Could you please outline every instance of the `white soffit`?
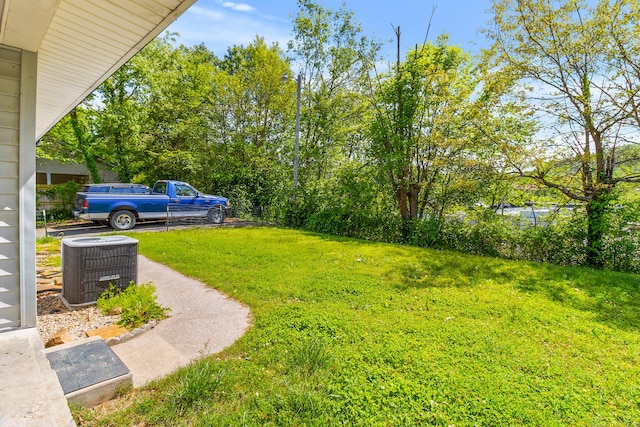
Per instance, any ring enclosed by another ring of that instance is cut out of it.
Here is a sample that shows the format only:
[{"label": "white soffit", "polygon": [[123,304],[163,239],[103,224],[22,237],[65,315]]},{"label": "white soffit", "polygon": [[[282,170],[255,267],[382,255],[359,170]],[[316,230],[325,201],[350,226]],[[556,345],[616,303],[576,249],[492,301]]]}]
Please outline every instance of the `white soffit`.
[{"label": "white soffit", "polygon": [[0,0],[0,44],[38,52],[36,130],[36,137],[40,138],[44,134],[72,108],[80,102],[117,69],[162,31],[191,5],[196,0]]},{"label": "white soffit", "polygon": [[2,44],[36,52],[45,35],[60,0],[0,0],[2,4],[2,17],[0,29],[0,33],[2,37]]}]

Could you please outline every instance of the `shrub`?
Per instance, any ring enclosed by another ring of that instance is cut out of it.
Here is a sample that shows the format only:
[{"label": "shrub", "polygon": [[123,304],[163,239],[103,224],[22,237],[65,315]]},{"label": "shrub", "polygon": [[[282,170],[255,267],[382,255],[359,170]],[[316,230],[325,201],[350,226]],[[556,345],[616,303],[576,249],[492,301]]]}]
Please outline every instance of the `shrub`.
[{"label": "shrub", "polygon": [[59,221],[63,221],[73,219],[72,209],[61,207],[54,207],[47,210],[47,221],[52,221],[54,222]]},{"label": "shrub", "polygon": [[409,244],[422,247],[437,247],[441,246],[441,234],[443,223],[443,221],[435,218],[423,218],[412,222],[409,232],[408,239]]},{"label": "shrub", "polygon": [[153,320],[160,320],[164,318],[168,309],[161,306],[156,302],[155,287],[148,283],[144,284],[136,285],[132,282],[126,289],[122,290],[112,285],[101,295],[97,302],[97,306],[105,313],[117,308],[121,310],[121,319],[117,324],[126,327],[130,330],[143,325]]},{"label": "shrub", "polygon": [[640,266],[638,261],[640,257],[640,202],[633,202],[611,208],[605,217],[605,237],[603,243],[603,258],[605,262],[604,268],[612,270],[639,273],[640,271]]},{"label": "shrub", "polygon": [[310,216],[306,222],[305,229],[309,231],[340,236],[346,235],[347,225],[342,216],[342,214],[335,209],[324,209]]},{"label": "shrub", "polygon": [[249,197],[246,187],[243,185],[237,185],[231,189],[229,193],[226,195],[230,200],[233,211],[233,216],[240,218],[251,218],[253,205]]},{"label": "shrub", "polygon": [[439,248],[448,249],[478,255],[508,258],[512,258],[516,252],[515,236],[517,232],[516,227],[506,218],[500,215],[496,215],[493,210],[484,209],[464,212],[460,215],[447,217],[442,227]]},{"label": "shrub", "polygon": [[360,210],[348,210],[337,208],[327,208],[310,215],[305,224],[304,229],[308,231],[339,236],[348,237],[372,241],[392,243],[406,243],[402,235],[404,221],[387,211],[375,212],[367,212]]},{"label": "shrub", "polygon": [[640,241],[637,230],[626,235],[614,235],[606,236],[603,243],[603,247],[605,264],[605,268],[611,270],[636,273],[640,273],[640,266],[638,262],[640,258]]},{"label": "shrub", "polygon": [[54,203],[53,207],[47,209],[47,221],[59,221],[73,218],[72,211],[74,204],[76,192],[79,190],[80,185],[72,180],[66,183],[43,187],[38,189],[38,195],[52,201]]},{"label": "shrub", "polygon": [[[341,201],[337,199],[321,208],[307,204],[296,205],[296,220],[289,224],[314,232],[381,242],[407,244],[415,246],[452,250],[471,254],[512,259],[519,259],[568,266],[586,266],[586,223],[584,213],[578,208],[568,214],[566,210],[552,213],[534,225],[517,217],[499,215],[491,209],[473,209],[447,215],[444,219],[432,218],[422,218],[415,220],[403,220],[391,209],[377,206],[373,208],[363,205],[353,205],[353,201],[347,198]],[[640,272],[640,233],[640,203],[612,207],[605,220],[605,236],[603,240],[604,269],[629,272]]]},{"label": "shrub", "polygon": [[537,262],[551,263],[559,265],[574,266],[584,265],[586,261],[586,247],[584,243],[586,238],[586,226],[582,217],[575,213],[570,217],[556,216],[552,222],[544,226],[528,227],[522,228],[518,234],[518,254],[517,258]]}]

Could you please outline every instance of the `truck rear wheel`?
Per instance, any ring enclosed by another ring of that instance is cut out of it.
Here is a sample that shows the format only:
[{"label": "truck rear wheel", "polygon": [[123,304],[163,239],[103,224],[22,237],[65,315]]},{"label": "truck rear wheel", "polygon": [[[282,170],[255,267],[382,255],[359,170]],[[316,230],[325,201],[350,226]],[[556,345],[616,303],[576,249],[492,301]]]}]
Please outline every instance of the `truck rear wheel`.
[{"label": "truck rear wheel", "polygon": [[223,209],[222,206],[218,205],[214,205],[209,209],[207,217],[208,217],[209,221],[215,224],[222,224],[225,218],[225,214]]},{"label": "truck rear wheel", "polygon": [[113,229],[120,231],[125,231],[134,228],[136,223],[136,219],[134,213],[130,211],[126,210],[122,210],[114,212],[110,219],[110,224]]}]

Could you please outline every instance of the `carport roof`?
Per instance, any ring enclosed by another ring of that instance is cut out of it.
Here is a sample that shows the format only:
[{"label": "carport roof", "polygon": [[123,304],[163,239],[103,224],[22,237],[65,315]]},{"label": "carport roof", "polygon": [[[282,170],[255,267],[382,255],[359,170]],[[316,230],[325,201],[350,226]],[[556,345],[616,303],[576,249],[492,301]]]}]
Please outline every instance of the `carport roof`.
[{"label": "carport roof", "polygon": [[36,116],[36,137],[40,138],[69,111],[80,102],[116,70],[156,36],[189,7],[196,0],[0,0],[0,44],[38,53]]}]

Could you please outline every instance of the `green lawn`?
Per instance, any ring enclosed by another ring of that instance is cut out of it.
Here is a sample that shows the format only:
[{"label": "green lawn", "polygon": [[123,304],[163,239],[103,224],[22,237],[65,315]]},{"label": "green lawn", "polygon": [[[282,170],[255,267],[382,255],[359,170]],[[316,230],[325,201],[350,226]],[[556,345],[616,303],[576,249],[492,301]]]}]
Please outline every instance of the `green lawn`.
[{"label": "green lawn", "polygon": [[506,261],[410,247],[356,241],[275,228],[246,228],[242,229],[206,229],[136,234],[140,253],[206,283],[249,305],[255,318],[245,336],[221,354],[201,360],[104,411],[74,410],[83,425],[183,425],[206,426],[319,425],[405,426],[409,425],[468,426],[640,426],[640,276]]}]

